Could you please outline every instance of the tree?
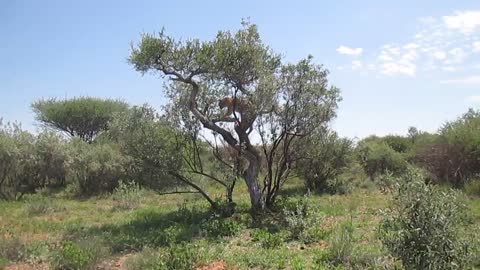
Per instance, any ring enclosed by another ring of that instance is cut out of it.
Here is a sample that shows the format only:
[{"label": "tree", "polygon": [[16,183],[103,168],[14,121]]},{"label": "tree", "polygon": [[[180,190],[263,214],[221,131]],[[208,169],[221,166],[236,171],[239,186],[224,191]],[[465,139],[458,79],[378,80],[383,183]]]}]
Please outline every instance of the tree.
[{"label": "tree", "polygon": [[125,110],[129,107],[125,102],[117,100],[96,98],[92,97],[77,97],[72,99],[58,100],[56,98],[35,101],[32,105],[32,109],[36,115],[36,119],[45,126],[65,133],[72,137],[78,137],[87,142],[92,142],[97,135],[108,128],[108,123],[111,121],[114,114]]},{"label": "tree", "polygon": [[[237,175],[245,180],[250,196],[252,208],[254,212],[272,204],[281,187],[288,177],[293,167],[295,159],[292,148],[294,142],[305,138],[314,131],[325,126],[335,115],[335,111],[339,99],[339,89],[328,85],[327,76],[329,72],[320,65],[314,64],[311,55],[295,64],[283,64],[280,57],[261,41],[256,25],[244,22],[243,28],[235,33],[221,30],[213,41],[200,41],[196,39],[180,41],[166,35],[163,30],[158,35],[144,34],[138,45],[133,47],[129,60],[136,70],[144,74],[150,71],[157,72],[167,79],[166,93],[170,101],[168,106],[170,117],[177,124],[192,134],[205,134],[208,129],[214,134],[208,139],[215,150],[218,139],[236,153],[237,158],[225,162],[235,169]],[[233,102],[233,114],[227,117],[217,106],[217,102],[227,96],[248,104],[248,110],[242,110],[236,106],[239,102]],[[262,186],[259,178],[262,161],[266,164],[265,175]],[[259,138],[260,146],[254,144]]]}]

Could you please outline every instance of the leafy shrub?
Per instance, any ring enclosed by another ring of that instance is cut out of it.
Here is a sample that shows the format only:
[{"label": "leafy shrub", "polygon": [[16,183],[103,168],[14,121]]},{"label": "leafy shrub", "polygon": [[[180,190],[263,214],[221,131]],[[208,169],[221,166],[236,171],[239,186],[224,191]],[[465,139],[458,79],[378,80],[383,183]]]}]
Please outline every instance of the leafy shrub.
[{"label": "leafy shrub", "polygon": [[388,172],[398,175],[402,173],[406,170],[407,166],[407,162],[405,158],[401,153],[397,152],[384,142],[375,140],[369,140],[365,139],[364,141],[360,142],[357,148],[357,152],[359,156],[359,160],[368,176],[372,179],[374,179],[376,175],[382,174]]},{"label": "leafy shrub", "polygon": [[217,237],[222,237],[235,236],[243,229],[243,225],[236,221],[231,218],[220,218],[214,217],[216,218],[209,219],[203,222],[201,226],[202,229],[207,235]]},{"label": "leafy shrub", "polygon": [[392,173],[387,171],[387,172],[384,173],[376,176],[373,180],[375,184],[379,187],[382,192],[386,192],[391,191],[394,187],[398,180],[397,179]]},{"label": "leafy shrub", "polygon": [[119,144],[122,152],[126,155],[132,157],[132,163],[128,171],[129,178],[134,180],[142,186],[147,186],[156,190],[163,190],[178,185],[178,181],[172,176],[171,172],[177,173],[180,169],[182,165],[182,146],[173,129],[162,119],[158,115],[153,108],[145,105],[142,107],[135,107],[124,113],[117,115],[110,128],[108,135],[109,139]]},{"label": "leafy shrub", "polygon": [[62,207],[61,207],[50,198],[42,195],[36,194],[31,196],[30,196],[26,199],[23,207],[26,214],[29,215],[36,215],[47,214],[57,212],[62,210]]},{"label": "leafy shrub", "polygon": [[309,190],[322,191],[328,191],[333,193],[337,191],[339,181],[337,178],[341,173],[349,164],[351,160],[352,148],[352,142],[344,138],[340,138],[335,132],[329,131],[315,134],[297,150],[301,156],[298,162],[298,171],[305,181],[305,185]]},{"label": "leafy shrub", "polygon": [[465,193],[469,195],[474,196],[480,197],[480,179],[472,179],[468,181],[467,182],[464,187]]},{"label": "leafy shrub", "polygon": [[120,181],[117,188],[113,191],[112,197],[114,204],[115,209],[127,210],[131,210],[137,208],[140,204],[143,198],[144,194],[140,188],[139,185],[134,182],[126,182]]},{"label": "leafy shrub", "polygon": [[267,230],[263,229],[258,229],[253,231],[251,235],[253,241],[258,242],[260,243],[262,248],[270,249],[275,248],[281,246],[284,241],[283,235],[280,233],[272,233]]},{"label": "leafy shrub", "polygon": [[188,270],[195,269],[199,255],[198,254],[197,247],[191,244],[177,244],[179,245],[174,245],[164,250],[155,251],[151,249],[146,249],[140,254],[126,261],[126,265],[127,269],[132,270],[171,270],[169,269]]},{"label": "leafy shrub", "polygon": [[462,186],[469,179],[477,177],[480,172],[480,111],[476,111],[471,109],[455,121],[448,122],[441,128],[438,136],[426,143],[417,147],[413,159],[417,163],[427,169],[431,174],[435,176],[434,180],[447,182],[456,186]]},{"label": "leafy shrub", "polygon": [[329,262],[334,265],[349,264],[351,263],[353,251],[354,251],[354,240],[353,236],[354,230],[354,226],[352,221],[349,221],[342,224],[335,231],[331,236],[330,241],[330,245],[327,252]]},{"label": "leafy shrub", "polygon": [[282,210],[283,214],[283,217],[286,227],[289,231],[292,238],[302,241],[306,243],[311,243],[323,239],[329,233],[322,229],[323,215],[313,207],[307,197],[299,199],[291,199],[284,202]]},{"label": "leafy shrub", "polygon": [[117,146],[110,144],[90,144],[80,141],[75,141],[72,147],[72,154],[71,169],[69,175],[69,179],[74,186],[73,189],[81,193],[75,195],[91,195],[103,192],[112,192],[117,186],[120,180],[126,178],[126,171],[129,166],[130,158],[121,153]]},{"label": "leafy shrub", "polygon": [[105,256],[106,251],[105,250],[100,242],[93,239],[84,239],[86,240],[76,242],[68,240],[61,243],[58,249],[54,250],[51,257],[51,265],[53,269],[71,269],[75,270],[92,269],[102,256]]},{"label": "leafy shrub", "polygon": [[400,259],[406,269],[465,269],[470,247],[459,237],[459,226],[462,221],[462,208],[454,191],[442,190],[435,186],[425,184],[425,177],[417,170],[410,169],[402,178],[394,195],[393,204],[387,212],[381,225],[381,238],[383,243],[392,254]]}]

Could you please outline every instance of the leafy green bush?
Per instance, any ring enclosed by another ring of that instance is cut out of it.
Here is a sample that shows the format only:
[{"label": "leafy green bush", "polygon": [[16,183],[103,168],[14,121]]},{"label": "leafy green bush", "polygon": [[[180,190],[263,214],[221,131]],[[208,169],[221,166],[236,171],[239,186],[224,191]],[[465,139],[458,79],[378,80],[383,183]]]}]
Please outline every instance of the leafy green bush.
[{"label": "leafy green bush", "polygon": [[112,197],[114,204],[114,209],[131,210],[137,208],[140,204],[145,194],[141,190],[139,185],[134,182],[126,182],[120,181],[117,188],[113,191]]},{"label": "leafy green bush", "polygon": [[106,252],[100,242],[93,239],[85,239],[85,240],[77,242],[67,240],[62,242],[58,248],[59,249],[54,250],[51,256],[51,265],[53,269],[70,269],[75,270],[94,269],[95,264],[98,262],[101,257],[106,255]]},{"label": "leafy green bush", "polygon": [[389,146],[389,145],[382,141],[365,139],[365,140],[360,142],[356,150],[358,154],[360,162],[368,176],[373,179],[378,175],[383,173],[390,172],[396,175],[403,173],[406,169],[408,164],[405,158],[401,153],[397,152]]},{"label": "leafy green bush", "polygon": [[191,244],[177,244],[179,245],[174,245],[168,248],[157,251],[150,249],[146,249],[138,255],[126,261],[126,268],[129,270],[169,270],[173,269],[184,270],[190,270],[195,269],[199,256],[197,249],[197,247]]},{"label": "leafy green bush", "polygon": [[433,180],[439,182],[447,182],[459,188],[470,179],[477,177],[480,173],[480,111],[470,110],[456,120],[448,122],[441,128],[439,134],[431,140],[417,147],[412,159],[418,164],[425,168],[434,176]]},{"label": "leafy green bush", "polygon": [[253,241],[258,242],[260,243],[262,248],[270,249],[275,248],[281,246],[284,241],[283,235],[280,233],[272,233],[267,230],[263,229],[257,229],[253,231],[252,231],[251,235]]},{"label": "leafy green bush", "polygon": [[172,173],[178,173],[182,165],[182,145],[178,139],[173,129],[162,119],[158,115],[153,108],[146,105],[142,107],[134,107],[124,113],[117,115],[110,128],[108,135],[109,139],[119,144],[122,152],[126,155],[132,157],[132,163],[128,171],[128,176],[142,186],[147,186],[153,189],[158,190],[167,189],[172,187],[178,185],[178,181],[172,176]]},{"label": "leafy green bush", "polygon": [[334,193],[337,191],[341,191],[338,184],[340,181],[338,177],[346,167],[350,164],[352,155],[352,142],[344,138],[340,138],[335,132],[330,131],[326,132],[321,132],[312,136],[308,141],[303,143],[298,150],[300,157],[297,164],[299,173],[303,178],[305,182],[305,186],[310,190],[315,191],[328,191]]},{"label": "leafy green bush", "polygon": [[328,258],[329,262],[334,265],[350,264],[352,260],[352,256],[354,249],[354,240],[353,236],[354,230],[354,226],[352,221],[349,221],[342,224],[332,234],[330,240],[330,245],[327,250]]},{"label": "leafy green bush", "polygon": [[25,200],[24,207],[23,205],[24,210],[27,215],[38,215],[52,213],[57,212],[62,210],[62,207],[56,203],[50,198],[39,194],[35,194],[35,195],[28,196]]},{"label": "leafy green bush", "polygon": [[282,211],[285,224],[290,233],[290,237],[304,242],[305,243],[311,243],[325,238],[325,236],[329,234],[322,228],[323,216],[312,204],[307,197],[305,197],[298,199],[290,199],[282,203],[283,204]]},{"label": "leafy green bush", "polygon": [[480,197],[480,179],[472,179],[468,181],[467,182],[464,187],[465,193],[469,195],[474,196]]},{"label": "leafy green bush", "polygon": [[453,191],[443,190],[438,187],[426,184],[424,176],[418,170],[410,169],[402,178],[394,195],[393,204],[386,213],[380,229],[382,242],[393,255],[401,259],[405,269],[465,269],[469,253],[469,246],[459,237],[459,226],[462,221],[462,207]]},{"label": "leafy green bush", "polygon": [[75,141],[72,146],[70,154],[72,158],[69,174],[69,182],[76,188],[72,188],[81,194],[75,195],[91,195],[106,192],[112,192],[117,186],[120,180],[125,178],[127,174],[126,171],[129,167],[130,159],[128,156],[124,156],[116,145],[110,144],[90,144],[80,141]]},{"label": "leafy green bush", "polygon": [[216,218],[209,219],[205,221],[200,225],[202,229],[207,235],[215,237],[227,237],[236,235],[243,229],[243,225],[231,218],[220,218],[214,217]]}]

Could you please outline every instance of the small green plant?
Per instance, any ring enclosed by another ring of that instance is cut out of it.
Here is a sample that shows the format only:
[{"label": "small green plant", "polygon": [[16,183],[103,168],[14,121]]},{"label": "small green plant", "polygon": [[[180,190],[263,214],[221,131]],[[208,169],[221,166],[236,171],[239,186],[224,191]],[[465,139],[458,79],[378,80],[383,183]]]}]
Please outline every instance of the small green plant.
[{"label": "small green plant", "polygon": [[200,225],[205,234],[210,236],[217,237],[223,237],[234,236],[238,234],[243,228],[242,224],[230,218],[221,218],[215,217],[205,221]]},{"label": "small green plant", "polygon": [[168,270],[163,256],[159,252],[154,250],[150,248],[146,248],[141,252],[137,255],[130,258],[125,262],[126,269],[131,270]]},{"label": "small green plant", "polygon": [[199,256],[198,253],[198,247],[191,244],[184,244],[173,245],[165,249],[158,250],[146,249],[136,256],[126,261],[126,268],[129,270],[169,270],[173,269],[178,270],[190,270],[195,269]]},{"label": "small green plant", "polygon": [[471,196],[475,196],[480,197],[480,179],[472,179],[468,181],[467,182],[464,187],[465,193]]},{"label": "small green plant", "polygon": [[459,226],[463,221],[462,217],[464,208],[459,201],[455,192],[426,184],[425,179],[419,170],[410,169],[402,178],[395,192],[392,205],[385,214],[380,230],[382,242],[393,255],[401,260],[406,269],[465,269],[468,260],[470,247],[466,242],[461,239]]},{"label": "small green plant", "polygon": [[141,203],[144,194],[140,188],[140,186],[134,182],[127,182],[119,181],[118,187],[113,191],[112,197],[114,204],[114,209],[127,210],[132,210],[137,208]]},{"label": "small green plant", "polygon": [[85,240],[77,242],[66,240],[68,241],[63,241],[57,249],[53,251],[51,258],[51,265],[53,269],[68,269],[77,270],[92,269],[101,257],[105,255],[105,251],[100,243],[94,239],[85,239]]},{"label": "small green plant", "polygon": [[307,244],[324,239],[328,232],[322,228],[323,216],[312,204],[306,196],[300,199],[291,199],[283,203],[283,216],[286,227],[289,230],[291,238],[302,241]]},{"label": "small green plant", "polygon": [[278,247],[282,245],[284,241],[284,236],[280,233],[272,233],[267,230],[263,229],[259,229],[252,231],[251,235],[253,241],[258,242],[260,243],[262,248],[270,249]]},{"label": "small green plant", "polygon": [[345,265],[350,263],[352,259],[352,255],[354,250],[354,239],[353,235],[354,231],[354,226],[351,220],[340,225],[337,229],[332,235],[330,241],[330,245],[327,251],[328,260],[331,264],[336,265]]},{"label": "small green plant", "polygon": [[37,194],[30,196],[26,198],[24,206],[24,210],[26,214],[30,216],[37,215],[47,214],[57,212],[62,210],[62,207],[61,207],[50,198],[48,197]]}]

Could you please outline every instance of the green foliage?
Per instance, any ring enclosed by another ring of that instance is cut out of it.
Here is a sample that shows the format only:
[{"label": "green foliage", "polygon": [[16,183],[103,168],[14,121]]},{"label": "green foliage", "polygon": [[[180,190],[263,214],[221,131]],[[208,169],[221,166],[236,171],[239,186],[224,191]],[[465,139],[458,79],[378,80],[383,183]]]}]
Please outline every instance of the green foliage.
[{"label": "green foliage", "polygon": [[117,115],[111,126],[108,137],[119,144],[122,152],[126,155],[132,158],[132,164],[128,171],[129,177],[135,180],[138,184],[158,190],[170,188],[178,184],[178,181],[171,175],[179,172],[182,166],[182,148],[181,139],[175,132],[165,121],[161,119],[151,107],[145,105],[142,107],[134,107],[122,114]]},{"label": "green foliage", "polygon": [[36,136],[24,131],[18,125],[12,124],[3,125],[0,120],[0,163],[3,167],[0,171],[0,199],[14,199],[19,197],[25,193],[34,193],[36,189],[43,187],[56,187],[64,184],[67,171],[69,158],[66,152],[66,142],[57,135],[49,132],[43,132]]},{"label": "green foliage", "polygon": [[352,221],[349,221],[344,223],[332,233],[330,240],[330,245],[327,251],[328,257],[329,262],[334,265],[346,265],[351,264],[354,247],[354,239],[353,234],[355,228]]},{"label": "green foliage", "polygon": [[25,200],[24,206],[24,210],[26,214],[30,216],[47,214],[57,212],[62,210],[62,207],[60,206],[56,203],[50,198],[39,194],[35,194],[35,195],[28,196]]},{"label": "green foliage", "polygon": [[126,177],[130,162],[130,158],[122,154],[118,146],[113,144],[88,144],[82,141],[75,141],[72,146],[70,155],[72,156],[71,167],[69,174],[69,182],[75,187],[76,195],[87,195],[98,194],[102,192],[112,192],[117,186],[120,180]]},{"label": "green foliage", "polygon": [[402,260],[405,269],[465,269],[469,253],[469,246],[459,237],[459,225],[461,225],[463,216],[462,207],[453,191],[445,190],[426,184],[424,176],[417,170],[409,170],[402,178],[394,195],[393,204],[387,212],[381,225],[381,238],[383,243],[394,256]]},{"label": "green foliage", "polygon": [[325,238],[329,233],[322,228],[323,216],[313,204],[309,201],[308,197],[303,197],[299,199],[292,199],[284,201],[281,205],[283,204],[282,208],[283,218],[287,229],[289,230],[291,238],[296,239],[308,244],[309,243],[315,242]]},{"label": "green foliage", "polygon": [[465,184],[464,189],[465,193],[469,195],[474,196],[480,197],[480,179],[471,179]]},{"label": "green foliage", "polygon": [[77,270],[94,269],[95,264],[107,253],[100,242],[93,239],[84,239],[86,240],[76,242],[67,240],[68,241],[63,241],[57,249],[55,249],[51,255],[51,265],[53,269],[68,269]]},{"label": "green foliage", "polygon": [[[324,127],[334,117],[340,97],[338,88],[329,85],[327,78],[328,72],[323,66],[315,64],[310,56],[294,64],[282,64],[280,55],[273,52],[261,39],[256,26],[247,22],[242,22],[243,28],[236,32],[220,31],[212,41],[201,41],[197,39],[179,40],[167,35],[162,31],[157,35],[144,34],[138,44],[132,48],[129,60],[136,70],[142,73],[157,72],[167,79],[166,95],[171,102],[167,105],[168,119],[187,134],[198,134],[203,127],[212,131],[226,144],[235,149],[243,148],[242,141],[247,144],[243,151],[242,158],[246,158],[251,166],[237,168],[248,183],[253,210],[261,210],[265,205],[273,206],[277,194],[289,174],[292,163],[294,141],[301,140],[316,130]],[[222,114],[217,102],[224,97],[233,95],[248,102],[250,108],[238,119],[220,119]],[[257,126],[262,143],[263,153],[268,160],[264,163],[267,168],[266,187],[261,189],[259,179],[261,162],[259,149],[251,144],[249,129]],[[228,126],[233,122],[237,122],[234,129]],[[263,192],[253,192],[253,190],[263,190]]]},{"label": "green foliage", "polygon": [[336,188],[340,180],[336,179],[351,162],[351,159],[353,150],[351,141],[344,138],[339,138],[336,132],[328,131],[326,132],[318,132],[311,136],[307,141],[302,143],[298,150],[300,158],[297,164],[299,173],[303,178],[305,182],[305,186],[310,190],[319,191],[328,191],[334,193],[341,190]]},{"label": "green foliage", "polygon": [[126,182],[120,181],[118,185],[115,189],[112,195],[112,198],[114,202],[114,208],[122,210],[131,210],[137,208],[140,204],[145,194],[142,190],[139,185],[134,182]]},{"label": "green foliage", "polygon": [[128,270],[168,270],[172,269],[185,270],[190,270],[195,269],[199,256],[197,249],[199,248],[191,244],[178,244],[162,250],[156,251],[149,249],[144,250],[143,252],[126,262],[126,266]]},{"label": "green foliage", "polygon": [[385,173],[388,171],[397,175],[400,174],[406,170],[408,164],[404,156],[400,153],[391,148],[389,145],[381,140],[374,138],[368,138],[358,143],[357,150],[360,162],[368,176],[372,179],[377,175]]},{"label": "green foliage", "polygon": [[72,99],[58,100],[54,98],[45,100],[38,100],[32,104],[32,108],[36,116],[37,121],[50,128],[61,131],[73,137],[78,137],[87,142],[92,142],[98,134],[108,129],[108,124],[116,113],[124,111],[128,108],[127,104],[119,100],[103,99],[91,97],[77,97]]},{"label": "green foliage", "polygon": [[435,176],[434,180],[447,182],[457,186],[463,185],[468,179],[476,177],[480,172],[480,111],[470,110],[455,121],[448,122],[441,128],[438,136],[433,141],[418,148],[414,158],[416,162],[428,170],[431,174]]},{"label": "green foliage", "polygon": [[238,222],[231,218],[220,218],[214,217],[216,218],[209,219],[203,222],[201,225],[202,230],[209,236],[216,237],[228,237],[236,235],[244,228],[242,224]]},{"label": "green foliage", "polygon": [[267,249],[271,249],[276,248],[282,245],[285,240],[282,234],[280,233],[272,233],[267,230],[263,229],[257,229],[253,231],[252,230],[251,237],[252,235],[252,240],[260,243],[261,247]]}]

